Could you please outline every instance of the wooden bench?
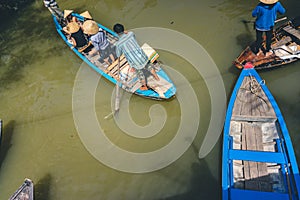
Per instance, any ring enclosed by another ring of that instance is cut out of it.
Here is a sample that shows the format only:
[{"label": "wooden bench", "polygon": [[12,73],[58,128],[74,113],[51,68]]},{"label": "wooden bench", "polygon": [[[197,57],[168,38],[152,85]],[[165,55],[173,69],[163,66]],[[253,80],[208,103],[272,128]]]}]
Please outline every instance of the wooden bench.
[{"label": "wooden bench", "polygon": [[296,29],[291,26],[287,26],[283,28],[283,30],[299,39],[300,41],[300,31]]},{"label": "wooden bench", "polygon": [[274,116],[254,116],[238,115],[233,115],[231,119],[231,120],[245,122],[274,122],[278,119]]}]

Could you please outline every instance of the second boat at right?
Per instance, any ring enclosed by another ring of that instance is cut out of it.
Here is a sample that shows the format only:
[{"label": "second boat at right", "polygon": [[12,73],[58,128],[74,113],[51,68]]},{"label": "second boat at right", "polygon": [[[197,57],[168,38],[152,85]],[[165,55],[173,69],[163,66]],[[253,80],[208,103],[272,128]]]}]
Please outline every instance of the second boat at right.
[{"label": "second boat at right", "polygon": [[282,66],[300,60],[300,16],[299,16],[291,20],[278,20],[278,24],[280,23],[274,30],[273,38],[272,39],[271,50],[273,54],[269,56],[262,55],[258,55],[254,54],[252,50],[255,44],[255,42],[245,48],[239,56],[234,60],[234,64],[237,68],[241,69],[248,62],[252,62],[256,70],[272,68]]}]

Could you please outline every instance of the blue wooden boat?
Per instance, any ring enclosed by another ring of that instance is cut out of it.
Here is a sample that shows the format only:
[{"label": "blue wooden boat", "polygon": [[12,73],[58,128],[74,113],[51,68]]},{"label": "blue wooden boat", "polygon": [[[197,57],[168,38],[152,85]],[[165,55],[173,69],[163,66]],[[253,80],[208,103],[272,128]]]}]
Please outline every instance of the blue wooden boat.
[{"label": "blue wooden boat", "polygon": [[[141,90],[140,88],[141,84],[135,72],[132,71],[124,56],[120,56],[120,66],[118,66],[118,59],[108,67],[105,63],[100,62],[100,56],[98,55],[92,57],[83,53],[81,53],[75,48],[71,48],[72,44],[62,29],[64,25],[59,17],[62,14],[56,14],[52,11],[52,15],[55,25],[56,29],[59,34],[64,41],[76,55],[89,65],[90,67],[102,76],[103,76],[114,84],[119,84],[120,88],[122,88],[128,92],[144,97],[159,100],[169,99],[175,96],[176,91],[176,87],[168,76],[162,68],[161,63],[157,60],[158,56],[157,52],[153,49],[147,44],[142,45],[143,49],[148,56],[150,61],[155,66],[156,72],[160,79],[159,81],[155,80],[152,76],[147,76],[147,84],[149,88],[148,90]],[[118,35],[114,32],[108,28],[98,23],[99,28],[101,28],[106,32],[109,42],[113,45],[118,39]],[[85,19],[77,13],[72,13],[79,21],[83,21]],[[120,82],[117,81],[120,76]]]},{"label": "blue wooden boat", "polygon": [[33,200],[34,198],[34,185],[32,181],[30,179],[26,178],[23,183],[15,192],[9,199],[10,200]]},{"label": "blue wooden boat", "polygon": [[226,115],[223,140],[222,171],[222,200],[251,200],[255,199],[286,200],[300,200],[300,185],[299,172],[291,140],[285,122],[277,104],[264,82],[254,68],[244,68],[241,73],[237,81],[231,96]]}]

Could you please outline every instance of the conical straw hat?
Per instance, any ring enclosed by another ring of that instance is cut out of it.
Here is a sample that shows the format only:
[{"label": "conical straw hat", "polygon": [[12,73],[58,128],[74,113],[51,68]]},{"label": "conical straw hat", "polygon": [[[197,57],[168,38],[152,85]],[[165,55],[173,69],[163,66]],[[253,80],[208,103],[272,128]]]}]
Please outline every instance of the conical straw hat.
[{"label": "conical straw hat", "polygon": [[86,19],[92,19],[92,18],[89,12],[87,11],[84,12],[80,14],[80,15]]},{"label": "conical straw hat", "polygon": [[73,10],[64,10],[64,18],[65,18],[73,12]]},{"label": "conical straw hat", "polygon": [[85,34],[88,34],[93,35],[99,32],[99,28],[96,22],[92,20],[88,20],[84,22],[83,25],[83,29]]},{"label": "conical straw hat", "polygon": [[76,33],[80,28],[79,24],[76,22],[70,22],[67,26],[67,30],[71,33]]},{"label": "conical straw hat", "polygon": [[261,0],[259,1],[265,4],[273,4],[279,1],[277,0]]}]

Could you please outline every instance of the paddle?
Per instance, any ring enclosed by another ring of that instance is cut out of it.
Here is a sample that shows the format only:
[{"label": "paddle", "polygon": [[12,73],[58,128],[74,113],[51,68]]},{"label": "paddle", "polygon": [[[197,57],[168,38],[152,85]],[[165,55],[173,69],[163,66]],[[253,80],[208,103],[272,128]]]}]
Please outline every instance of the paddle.
[{"label": "paddle", "polygon": [[[255,23],[255,20],[242,20],[243,23]],[[287,19],[287,17],[285,17],[275,20],[275,23],[278,23],[279,22]]]},{"label": "paddle", "polygon": [[118,57],[118,76],[116,80],[117,80],[116,84],[116,88],[115,103],[114,111],[104,117],[104,119],[107,119],[114,115],[119,111],[120,107],[120,90],[119,86],[120,82],[120,57]]},{"label": "paddle", "polygon": [[118,57],[118,74],[116,86],[116,90],[115,105],[115,111],[114,111],[115,113],[119,111],[120,105],[119,107],[120,101],[120,91],[119,87],[120,81],[120,57]]}]

